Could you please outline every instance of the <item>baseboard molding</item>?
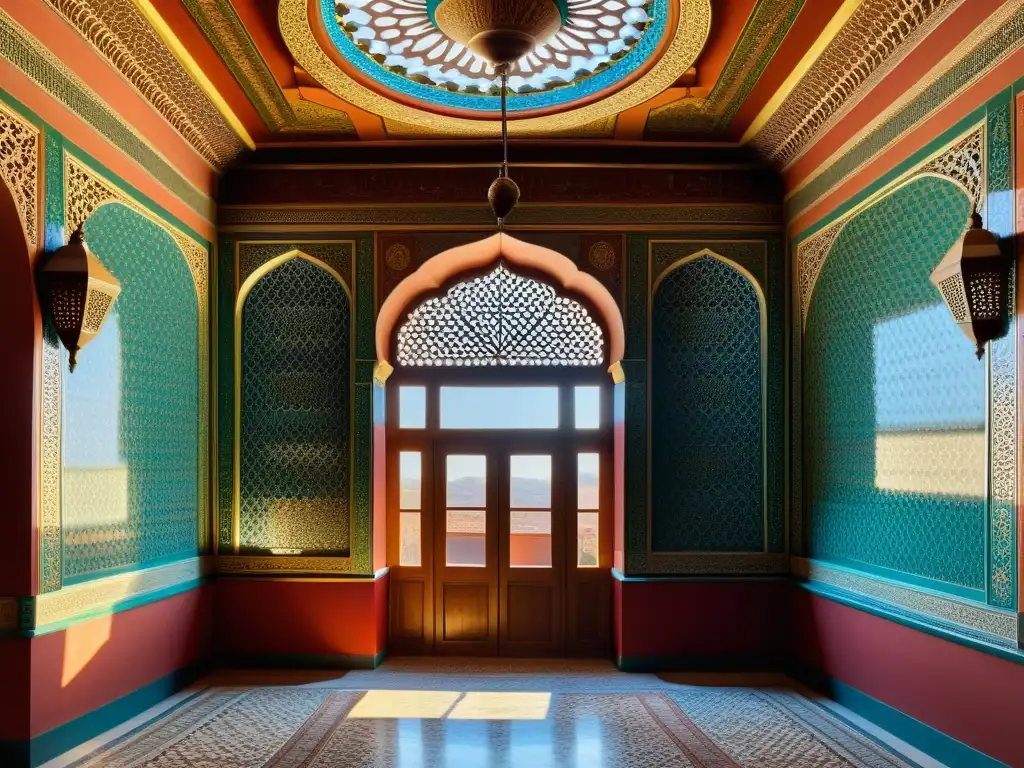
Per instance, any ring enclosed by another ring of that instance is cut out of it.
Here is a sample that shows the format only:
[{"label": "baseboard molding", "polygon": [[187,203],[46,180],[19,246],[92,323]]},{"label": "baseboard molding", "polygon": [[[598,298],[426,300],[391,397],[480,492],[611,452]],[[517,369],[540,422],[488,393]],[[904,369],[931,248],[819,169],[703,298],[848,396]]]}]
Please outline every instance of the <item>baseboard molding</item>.
[{"label": "baseboard molding", "polygon": [[785,672],[788,666],[788,656],[784,654],[679,654],[672,655],[618,656],[615,660],[620,671],[634,673],[689,672],[761,672]]},{"label": "baseboard molding", "polygon": [[198,662],[157,680],[137,690],[51,730],[27,740],[17,741],[0,741],[0,764],[8,768],[34,768],[127,721],[163,701],[203,676],[209,671],[205,663]]},{"label": "baseboard molding", "polygon": [[241,654],[218,654],[215,658],[215,666],[235,668],[278,669],[319,669],[364,670],[375,669],[381,664],[387,653],[383,650],[374,655],[332,654],[297,654],[275,653]]},{"label": "baseboard molding", "polygon": [[1009,768],[1007,765],[865,693],[831,677],[819,670],[800,665],[791,665],[787,672],[792,678],[844,707],[951,768]]}]

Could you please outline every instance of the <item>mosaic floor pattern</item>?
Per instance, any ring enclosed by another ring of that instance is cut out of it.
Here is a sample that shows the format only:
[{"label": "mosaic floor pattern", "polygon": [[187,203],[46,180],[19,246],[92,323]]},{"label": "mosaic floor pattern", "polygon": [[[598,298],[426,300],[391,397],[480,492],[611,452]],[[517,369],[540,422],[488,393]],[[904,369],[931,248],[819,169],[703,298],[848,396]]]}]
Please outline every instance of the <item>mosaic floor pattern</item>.
[{"label": "mosaic floor pattern", "polygon": [[431,671],[398,662],[376,671],[296,680],[282,677],[259,686],[243,684],[237,676],[211,680],[208,686],[182,694],[162,712],[62,765],[77,768],[355,768],[476,768],[620,767],[625,768],[914,768],[922,764],[898,754],[822,705],[785,685],[743,685],[685,684],[648,675],[623,675],[603,665],[529,662],[532,673],[507,664],[453,665]]}]

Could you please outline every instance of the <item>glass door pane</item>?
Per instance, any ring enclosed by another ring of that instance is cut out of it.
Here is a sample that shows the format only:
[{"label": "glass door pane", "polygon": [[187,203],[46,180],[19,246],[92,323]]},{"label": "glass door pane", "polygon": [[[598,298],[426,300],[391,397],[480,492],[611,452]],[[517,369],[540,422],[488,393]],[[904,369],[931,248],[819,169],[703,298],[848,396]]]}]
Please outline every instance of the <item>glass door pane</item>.
[{"label": "glass door pane", "polygon": [[486,514],[487,464],[485,455],[448,455],[446,459],[446,565],[460,567],[486,567]]},{"label": "glass door pane", "polygon": [[599,566],[599,543],[600,455],[596,453],[580,453],[577,457],[577,566],[582,568]]},{"label": "glass door pane", "polygon": [[510,459],[510,485],[509,566],[515,568],[550,568],[552,564],[552,514],[551,510],[552,460],[550,455],[512,455]]}]

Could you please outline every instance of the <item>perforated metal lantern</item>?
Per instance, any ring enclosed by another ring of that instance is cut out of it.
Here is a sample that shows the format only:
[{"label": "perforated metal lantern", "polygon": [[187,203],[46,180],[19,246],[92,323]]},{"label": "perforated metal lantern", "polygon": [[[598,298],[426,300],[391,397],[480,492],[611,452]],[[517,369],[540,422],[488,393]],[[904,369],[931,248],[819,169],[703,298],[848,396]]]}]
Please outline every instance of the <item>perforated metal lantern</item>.
[{"label": "perforated metal lantern", "polygon": [[455,41],[461,43],[495,65],[508,64],[517,60],[554,35],[568,18],[567,0],[427,0],[428,15],[435,26]]},{"label": "perforated metal lantern", "polygon": [[969,227],[949,251],[932,273],[931,280],[938,289],[951,312],[955,321],[968,338],[976,344],[978,359],[983,356],[986,343],[1005,334],[1007,327],[1007,300],[1012,259],[1002,253],[995,235],[982,228],[982,219],[976,211],[969,220]]},{"label": "perforated metal lantern", "polygon": [[69,370],[75,371],[78,351],[97,336],[121,289],[120,284],[85,244],[83,229],[80,225],[72,235],[68,244],[55,251],[45,262],[39,273],[39,284],[44,306],[49,308],[58,337],[69,352]]}]

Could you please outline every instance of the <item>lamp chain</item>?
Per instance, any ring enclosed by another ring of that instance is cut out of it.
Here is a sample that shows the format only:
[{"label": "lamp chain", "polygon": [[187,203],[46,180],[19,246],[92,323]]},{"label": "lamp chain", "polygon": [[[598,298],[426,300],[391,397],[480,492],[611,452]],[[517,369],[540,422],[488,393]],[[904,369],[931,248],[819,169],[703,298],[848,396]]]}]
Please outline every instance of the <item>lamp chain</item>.
[{"label": "lamp chain", "polygon": [[508,177],[508,137],[507,112],[508,64],[503,64],[498,68],[501,76],[501,117],[503,152],[503,160],[501,168],[501,177]]}]

